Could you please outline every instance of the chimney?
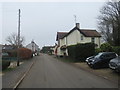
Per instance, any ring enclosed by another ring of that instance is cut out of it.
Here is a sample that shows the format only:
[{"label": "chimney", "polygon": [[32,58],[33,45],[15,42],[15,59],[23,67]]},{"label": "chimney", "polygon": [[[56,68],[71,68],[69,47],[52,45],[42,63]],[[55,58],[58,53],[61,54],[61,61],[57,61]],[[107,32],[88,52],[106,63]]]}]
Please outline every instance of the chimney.
[{"label": "chimney", "polygon": [[80,29],[79,23],[76,23],[76,27]]}]

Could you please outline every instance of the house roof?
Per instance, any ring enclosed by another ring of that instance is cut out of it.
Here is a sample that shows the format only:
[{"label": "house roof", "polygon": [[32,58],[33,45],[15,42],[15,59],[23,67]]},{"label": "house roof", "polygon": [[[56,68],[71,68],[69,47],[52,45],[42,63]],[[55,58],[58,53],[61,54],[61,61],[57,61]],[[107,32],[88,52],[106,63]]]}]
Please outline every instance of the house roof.
[{"label": "house roof", "polygon": [[57,41],[60,39],[61,39],[66,35],[67,35],[68,32],[57,32],[56,42]]},{"label": "house roof", "polygon": [[96,30],[86,29],[79,29],[78,27],[74,27],[71,31],[70,29],[70,32],[69,32],[65,35],[61,38],[63,38],[67,36],[75,30],[77,30],[81,33],[86,37],[101,37],[101,36]]},{"label": "house roof", "polygon": [[81,29],[81,32],[87,37],[101,37],[101,35],[95,30],[90,30],[86,29],[88,30],[84,29]]},{"label": "house roof", "polygon": [[34,45],[38,47],[39,47],[34,41],[30,41],[32,42],[27,45],[26,46],[26,47],[33,44]]}]

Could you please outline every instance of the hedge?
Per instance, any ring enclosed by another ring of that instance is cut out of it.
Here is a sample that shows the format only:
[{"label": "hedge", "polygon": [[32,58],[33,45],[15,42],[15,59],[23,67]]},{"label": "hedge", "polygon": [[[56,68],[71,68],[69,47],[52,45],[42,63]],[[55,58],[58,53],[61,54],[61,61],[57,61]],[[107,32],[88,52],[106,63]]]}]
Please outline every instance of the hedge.
[{"label": "hedge", "polygon": [[96,55],[100,52],[102,52],[101,48],[96,48],[95,51],[95,55]]},{"label": "hedge", "polygon": [[93,43],[83,43],[85,44],[80,44],[69,46],[67,47],[68,51],[69,58],[70,57],[76,60],[77,61],[85,61],[86,58],[95,54],[95,44]]},{"label": "hedge", "polygon": [[76,57],[76,51],[75,53],[76,49],[76,45],[72,45],[67,47],[68,51],[69,58],[70,57],[75,59]]},{"label": "hedge", "polygon": [[4,70],[10,66],[10,61],[2,60],[2,70]]},{"label": "hedge", "polygon": [[109,52],[113,51],[112,46],[108,43],[105,43],[101,44],[100,48],[102,52]]},{"label": "hedge", "polygon": [[112,46],[108,43],[104,43],[102,44],[101,44],[100,48],[96,48],[95,51],[96,54],[100,52],[114,52],[118,54],[120,57],[120,46]]},{"label": "hedge", "polygon": [[3,51],[8,53],[10,57],[17,57],[17,55],[22,59],[28,59],[32,57],[32,51],[30,49],[24,48],[19,48],[18,52],[17,49],[7,51]]},{"label": "hedge", "polygon": [[113,46],[113,52],[117,53],[120,57],[120,46]]},{"label": "hedge", "polygon": [[18,54],[21,59],[30,59],[32,56],[32,51],[30,49],[24,48],[19,48],[19,54]]}]

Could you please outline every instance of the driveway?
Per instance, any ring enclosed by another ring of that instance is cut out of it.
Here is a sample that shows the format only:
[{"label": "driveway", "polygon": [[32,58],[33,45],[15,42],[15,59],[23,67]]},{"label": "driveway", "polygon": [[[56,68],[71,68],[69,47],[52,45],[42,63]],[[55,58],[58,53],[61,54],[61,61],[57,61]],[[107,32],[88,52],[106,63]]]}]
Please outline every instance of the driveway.
[{"label": "driveway", "polygon": [[79,68],[87,71],[91,73],[102,77],[111,81],[115,83],[118,83],[118,79],[120,79],[120,77],[117,72],[114,71],[109,68],[108,68],[94,69],[90,68],[87,64],[86,62],[82,62],[78,63],[73,63],[73,65],[77,66]]},{"label": "driveway", "polygon": [[62,62],[55,58],[46,54],[42,54],[38,57],[40,58],[35,59],[36,61],[35,63],[27,75],[19,86],[18,88],[117,88],[118,86],[118,84],[111,82],[110,81],[103,78],[95,75],[82,69],[75,67],[72,65]]}]

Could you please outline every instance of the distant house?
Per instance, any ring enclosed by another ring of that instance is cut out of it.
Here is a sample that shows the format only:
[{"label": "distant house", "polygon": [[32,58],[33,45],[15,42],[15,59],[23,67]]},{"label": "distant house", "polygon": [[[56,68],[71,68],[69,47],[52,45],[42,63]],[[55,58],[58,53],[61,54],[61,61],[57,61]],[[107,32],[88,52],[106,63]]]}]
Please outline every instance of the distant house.
[{"label": "distant house", "polygon": [[2,52],[7,52],[8,53],[16,49],[17,48],[13,45],[9,45],[5,44],[6,45],[2,45]]},{"label": "distant house", "polygon": [[26,48],[27,48],[33,51],[34,52],[38,52],[39,51],[39,47],[34,41],[30,41],[32,42],[27,45],[26,44]]},{"label": "distant house", "polygon": [[14,46],[13,45],[9,45],[5,44],[6,45],[2,45],[2,50],[10,50],[14,49]]},{"label": "distant house", "polygon": [[73,29],[68,32],[57,32],[57,33],[56,41],[58,41],[58,45],[56,47],[56,51],[55,49],[56,55],[61,55],[59,56],[63,55],[61,56],[66,55],[68,55],[66,47],[72,45],[74,45],[80,43],[87,43],[91,42],[95,43],[97,49],[98,46],[99,48],[101,44],[100,37],[101,39],[101,35],[95,30],[87,29],[80,29],[79,24],[80,23],[76,23],[76,25]]}]

